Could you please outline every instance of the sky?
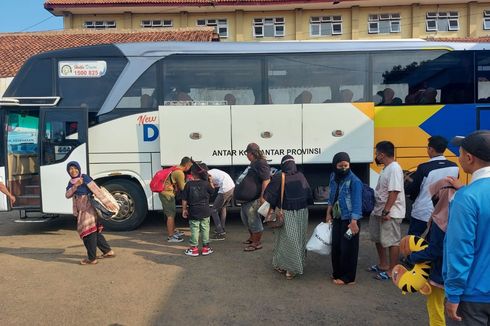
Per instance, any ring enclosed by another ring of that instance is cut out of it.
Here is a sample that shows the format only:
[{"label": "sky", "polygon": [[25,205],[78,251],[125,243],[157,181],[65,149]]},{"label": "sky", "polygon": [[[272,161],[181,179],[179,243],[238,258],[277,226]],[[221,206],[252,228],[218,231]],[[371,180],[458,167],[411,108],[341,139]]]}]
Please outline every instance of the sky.
[{"label": "sky", "polygon": [[19,32],[28,32],[54,30],[59,30],[63,29],[63,21],[62,17],[54,16],[43,7],[44,0],[0,0],[0,33]]}]

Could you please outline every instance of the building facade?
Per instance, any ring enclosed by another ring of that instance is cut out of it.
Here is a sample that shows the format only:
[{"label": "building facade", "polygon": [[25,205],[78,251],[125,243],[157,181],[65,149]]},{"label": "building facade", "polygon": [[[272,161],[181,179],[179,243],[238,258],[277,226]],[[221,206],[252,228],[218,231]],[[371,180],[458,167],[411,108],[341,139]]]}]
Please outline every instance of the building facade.
[{"label": "building facade", "polygon": [[295,0],[113,0],[47,0],[44,7],[54,15],[63,16],[65,29],[123,29],[128,30],[159,29],[182,27],[212,26],[220,36],[221,41],[266,41],[289,40],[351,40],[423,38],[474,38],[490,36],[490,1],[434,0],[421,0],[417,2],[402,0],[354,0],[350,1],[334,0],[325,1],[317,0],[301,1]]}]

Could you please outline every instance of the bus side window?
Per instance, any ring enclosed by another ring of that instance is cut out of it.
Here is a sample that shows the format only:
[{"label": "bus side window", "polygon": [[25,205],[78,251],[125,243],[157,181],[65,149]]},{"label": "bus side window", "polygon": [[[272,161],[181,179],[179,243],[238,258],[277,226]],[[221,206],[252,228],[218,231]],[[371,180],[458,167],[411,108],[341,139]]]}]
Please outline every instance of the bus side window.
[{"label": "bus side window", "polygon": [[269,92],[275,100],[274,103],[280,104],[307,103],[346,103],[364,101],[368,73],[367,55],[350,53],[336,54],[326,53],[322,54],[286,54],[271,56],[268,60],[268,80]]},{"label": "bus side window", "polygon": [[116,107],[116,109],[133,109],[152,110],[156,110],[159,103],[157,87],[157,64],[155,63],[142,74],[125,94]]},{"label": "bus side window", "polygon": [[478,102],[483,103],[490,103],[490,53],[487,51],[480,51],[476,53],[477,66],[476,73],[477,83],[478,81],[477,96]]},{"label": "bus side window", "polygon": [[164,99],[167,104],[177,104],[181,102],[187,104],[216,104],[220,105],[233,104],[247,105],[256,104],[263,104],[261,62],[260,58],[255,56],[217,55],[203,56],[205,55],[187,56],[174,55],[164,59],[163,80],[163,87]]}]

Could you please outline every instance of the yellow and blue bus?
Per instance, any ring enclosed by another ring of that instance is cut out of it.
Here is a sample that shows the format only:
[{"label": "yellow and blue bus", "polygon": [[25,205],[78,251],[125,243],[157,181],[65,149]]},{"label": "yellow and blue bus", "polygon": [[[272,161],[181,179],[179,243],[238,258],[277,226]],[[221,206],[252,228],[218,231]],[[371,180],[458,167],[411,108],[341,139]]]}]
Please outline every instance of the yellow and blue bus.
[{"label": "yellow and blue bus", "polygon": [[[4,197],[0,201],[0,210],[37,210],[45,213],[70,214],[72,205],[64,197],[67,176],[65,166],[67,161],[77,160],[96,181],[110,190],[121,204],[120,214],[107,225],[116,230],[136,229],[149,211],[162,209],[158,197],[149,190],[150,177],[162,166],[178,164],[182,156],[189,156],[225,170],[233,176],[238,176],[248,163],[244,151],[247,143],[254,142],[260,145],[272,165],[278,164],[284,154],[293,154],[315,191],[317,204],[324,202],[332,156],[340,150],[351,154],[353,171],[366,182],[375,183],[378,170],[372,163],[374,143],[388,139],[396,145],[396,157],[404,169],[410,170],[427,159],[427,138],[433,135],[451,137],[490,127],[490,52],[485,43],[451,43],[411,40],[401,41],[292,42],[262,43],[148,43],[114,44],[59,50],[36,55],[27,61],[9,86],[0,102],[0,176],[19,200],[11,208]],[[449,148],[446,155],[455,160],[457,148]]]}]

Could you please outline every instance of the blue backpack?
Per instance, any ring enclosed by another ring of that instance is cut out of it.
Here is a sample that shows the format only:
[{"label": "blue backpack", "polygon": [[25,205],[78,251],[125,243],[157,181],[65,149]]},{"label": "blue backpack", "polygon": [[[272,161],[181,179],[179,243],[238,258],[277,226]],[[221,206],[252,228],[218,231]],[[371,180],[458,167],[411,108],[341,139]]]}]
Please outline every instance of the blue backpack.
[{"label": "blue backpack", "polygon": [[374,190],[368,185],[364,183],[362,185],[362,216],[366,217],[370,216],[370,215],[374,208],[375,204],[375,199]]}]

